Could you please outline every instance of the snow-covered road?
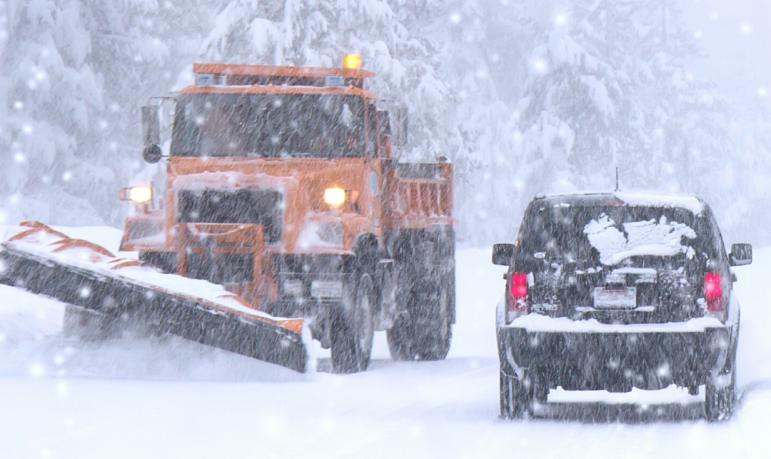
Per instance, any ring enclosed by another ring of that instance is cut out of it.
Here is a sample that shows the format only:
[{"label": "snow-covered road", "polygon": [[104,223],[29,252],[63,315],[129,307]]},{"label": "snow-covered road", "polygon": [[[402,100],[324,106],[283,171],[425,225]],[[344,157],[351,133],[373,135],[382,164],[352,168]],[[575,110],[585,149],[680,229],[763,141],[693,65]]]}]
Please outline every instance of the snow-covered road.
[{"label": "snow-covered road", "polygon": [[[467,249],[458,251],[458,322],[450,356],[443,362],[394,362],[389,359],[384,334],[378,333],[370,370],[357,375],[335,375],[322,372],[306,375],[173,338],[123,340],[103,343],[81,343],[58,338],[63,305],[8,287],[0,287],[0,458],[80,458],[361,457],[471,458],[492,457],[691,458],[771,457],[771,332],[771,306],[764,300],[771,268],[771,249],[757,250],[754,265],[737,269],[737,293],[742,303],[742,325],[739,355],[739,384],[743,392],[739,413],[728,423],[710,425],[701,419],[701,399],[672,388],[658,392],[635,391],[627,394],[553,392],[542,418],[520,421],[498,420],[498,371],[494,332],[494,308],[502,291],[501,269],[489,264],[489,250]],[[81,230],[80,237],[100,238],[103,245],[110,245],[117,233],[106,230]],[[323,351],[317,349],[322,369],[329,366]]]}]

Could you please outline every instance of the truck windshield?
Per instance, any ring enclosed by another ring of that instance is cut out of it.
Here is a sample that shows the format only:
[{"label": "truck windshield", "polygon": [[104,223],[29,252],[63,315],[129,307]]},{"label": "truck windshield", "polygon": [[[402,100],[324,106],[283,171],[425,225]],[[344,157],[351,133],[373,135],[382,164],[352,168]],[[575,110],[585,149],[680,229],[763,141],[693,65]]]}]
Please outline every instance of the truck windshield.
[{"label": "truck windshield", "polygon": [[324,158],[359,157],[364,155],[363,123],[364,104],[360,97],[347,95],[313,94],[190,94],[178,98],[172,137],[171,156],[254,157],[319,157]]}]

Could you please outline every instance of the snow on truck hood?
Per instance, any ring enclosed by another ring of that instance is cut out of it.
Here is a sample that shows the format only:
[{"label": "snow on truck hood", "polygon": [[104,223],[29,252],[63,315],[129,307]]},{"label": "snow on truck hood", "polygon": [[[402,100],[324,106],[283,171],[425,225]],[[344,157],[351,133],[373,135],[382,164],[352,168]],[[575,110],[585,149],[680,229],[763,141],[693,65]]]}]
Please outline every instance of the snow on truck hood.
[{"label": "snow on truck hood", "polygon": [[695,254],[692,247],[681,244],[683,237],[690,239],[696,239],[696,232],[685,224],[674,222],[669,223],[663,215],[658,222],[654,220],[623,223],[623,232],[618,229],[615,222],[606,215],[602,215],[599,219],[592,220],[584,227],[583,232],[587,237],[590,243],[600,253],[600,260],[602,264],[611,266],[616,265],[627,258],[640,255],[671,256],[684,252],[689,258]]}]

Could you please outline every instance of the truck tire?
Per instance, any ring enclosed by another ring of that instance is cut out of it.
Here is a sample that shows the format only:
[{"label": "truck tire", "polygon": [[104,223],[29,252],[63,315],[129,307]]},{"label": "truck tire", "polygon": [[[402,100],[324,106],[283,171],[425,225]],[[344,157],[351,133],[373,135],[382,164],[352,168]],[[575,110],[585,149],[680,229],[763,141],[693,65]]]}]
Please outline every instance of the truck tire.
[{"label": "truck tire", "polygon": [[734,347],[729,363],[730,367],[730,376],[728,375],[729,380],[728,384],[722,387],[718,387],[711,377],[706,383],[705,398],[705,416],[708,422],[714,422],[725,421],[731,418],[736,402],[736,392],[735,394],[736,380],[735,355],[736,351]]},{"label": "truck tire", "polygon": [[[452,337],[452,319],[450,309],[453,303],[453,293],[444,284],[435,287],[431,287],[418,294],[413,290],[410,294],[408,302],[408,314],[399,316],[392,327],[386,332],[391,356],[395,360],[443,360],[448,354]],[[427,313],[429,317],[417,317],[420,311]]]},{"label": "truck tire", "polygon": [[368,274],[363,274],[357,283],[354,307],[350,314],[338,313],[332,322],[331,337],[331,353],[333,368],[336,373],[352,373],[366,370],[371,356],[374,330],[372,309],[375,303],[375,298],[372,280]]},{"label": "truck tire", "polygon": [[117,334],[117,325],[114,319],[104,315],[95,311],[88,310],[82,307],[66,304],[63,320],[62,335],[68,338],[74,338],[85,341],[97,341],[107,339],[113,337]]},{"label": "truck tire", "polygon": [[430,296],[429,302],[433,303],[429,306],[429,310],[436,311],[436,320],[431,322],[431,326],[424,328],[421,332],[417,342],[417,355],[420,360],[441,360],[445,359],[449,351],[452,334],[452,328],[450,310],[452,303],[451,294],[446,285],[442,284],[437,292]]},{"label": "truck tire", "polygon": [[390,354],[393,360],[401,361],[414,360],[416,355],[413,351],[413,333],[408,315],[400,315],[394,322],[393,326],[386,331],[387,340]]}]

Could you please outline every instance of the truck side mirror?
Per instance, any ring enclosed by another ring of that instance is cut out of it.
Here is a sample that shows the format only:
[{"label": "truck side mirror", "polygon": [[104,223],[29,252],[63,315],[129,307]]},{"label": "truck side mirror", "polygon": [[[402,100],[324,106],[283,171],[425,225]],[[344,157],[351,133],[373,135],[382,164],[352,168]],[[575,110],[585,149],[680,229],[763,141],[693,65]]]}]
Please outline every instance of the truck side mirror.
[{"label": "truck side mirror", "polygon": [[162,155],[162,151],[160,147],[156,144],[151,144],[153,145],[148,145],[143,148],[142,156],[144,160],[148,163],[152,164],[156,163],[161,160]]},{"label": "truck side mirror", "polygon": [[386,136],[391,136],[392,134],[390,123],[390,113],[386,110],[378,110],[377,114],[378,114],[381,135]]},{"label": "truck side mirror", "polygon": [[731,253],[729,254],[730,266],[739,266],[748,265],[752,263],[752,245],[745,243],[736,243],[731,246]]},{"label": "truck side mirror", "polygon": [[141,106],[141,112],[143,136],[143,159],[149,163],[155,163],[159,161],[161,157],[161,150],[158,144],[160,144],[160,131],[159,106]]},{"label": "truck side mirror", "polygon": [[494,244],[492,254],[492,262],[494,265],[509,266],[514,252],[515,247],[514,244],[504,243],[499,244]]}]

